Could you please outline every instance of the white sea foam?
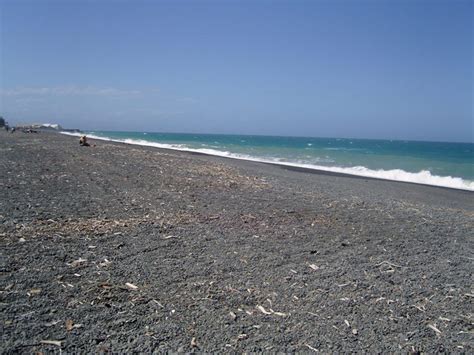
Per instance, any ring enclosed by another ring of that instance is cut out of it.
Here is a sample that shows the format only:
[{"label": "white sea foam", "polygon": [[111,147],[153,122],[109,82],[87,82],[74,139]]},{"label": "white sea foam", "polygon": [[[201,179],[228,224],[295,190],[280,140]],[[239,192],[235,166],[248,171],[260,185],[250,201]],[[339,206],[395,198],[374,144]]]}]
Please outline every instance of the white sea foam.
[{"label": "white sea foam", "polygon": [[[202,148],[194,149],[181,144],[170,144],[160,143],[137,139],[115,139],[93,135],[88,135],[89,138],[130,144],[135,145],[148,146],[181,151],[194,152],[236,159],[275,164],[293,167],[298,167],[332,172],[365,177],[396,181],[445,187],[465,190],[474,191],[474,181],[465,180],[458,177],[432,175],[430,171],[424,170],[416,173],[408,172],[400,169],[382,170],[375,170],[360,166],[351,167],[323,166],[302,162],[290,162],[277,158],[260,158],[248,155],[228,152],[214,149]],[[61,132],[62,134],[76,136],[82,135],[82,133]]]}]

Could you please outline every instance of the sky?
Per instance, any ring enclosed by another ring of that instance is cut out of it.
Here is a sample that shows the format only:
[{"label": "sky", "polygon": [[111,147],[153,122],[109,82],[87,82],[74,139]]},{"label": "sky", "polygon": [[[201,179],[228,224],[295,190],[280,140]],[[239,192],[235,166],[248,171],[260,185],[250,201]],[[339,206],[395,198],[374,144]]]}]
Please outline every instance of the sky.
[{"label": "sky", "polygon": [[473,2],[469,0],[287,0],[222,1],[198,0],[149,1],[89,0],[0,0],[0,114],[11,123],[36,122],[60,123],[63,127],[90,130],[108,130],[277,135],[396,139],[474,142],[473,48]]}]

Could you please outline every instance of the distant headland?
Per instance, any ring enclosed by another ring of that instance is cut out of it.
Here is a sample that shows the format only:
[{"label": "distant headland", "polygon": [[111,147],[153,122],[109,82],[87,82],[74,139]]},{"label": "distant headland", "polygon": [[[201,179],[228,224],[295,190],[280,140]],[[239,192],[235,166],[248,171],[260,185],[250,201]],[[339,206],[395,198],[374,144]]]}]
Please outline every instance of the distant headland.
[{"label": "distant headland", "polygon": [[29,131],[29,132],[34,131],[48,131],[67,132],[80,133],[81,130],[74,128],[63,128],[60,124],[56,123],[20,123],[15,125],[11,125],[0,115],[0,129],[4,129],[8,131],[12,130]]}]

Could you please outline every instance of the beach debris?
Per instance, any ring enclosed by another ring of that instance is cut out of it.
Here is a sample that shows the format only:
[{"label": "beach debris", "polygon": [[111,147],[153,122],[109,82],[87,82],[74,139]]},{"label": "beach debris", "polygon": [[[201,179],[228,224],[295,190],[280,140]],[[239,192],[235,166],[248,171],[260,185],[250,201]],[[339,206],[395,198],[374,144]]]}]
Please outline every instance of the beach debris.
[{"label": "beach debris", "polygon": [[358,330],[354,328],[353,330],[352,328],[352,334],[354,335],[358,335]]},{"label": "beach debris", "polygon": [[87,262],[87,259],[80,258],[76,260],[73,261],[73,262],[66,264],[72,267],[75,267],[82,264]]},{"label": "beach debris", "polygon": [[164,306],[159,302],[157,300],[153,299],[152,302],[153,302],[159,306],[159,307],[164,308]]},{"label": "beach debris", "polygon": [[263,313],[267,315],[271,315],[272,313],[266,310],[265,309],[263,306],[258,305],[255,307]]},{"label": "beach debris", "polygon": [[349,328],[350,326],[350,324],[348,320],[344,320],[344,322]]},{"label": "beach debris", "polygon": [[113,286],[109,283],[105,282],[101,283],[100,282],[99,287],[100,287],[104,289],[111,289],[112,287]]},{"label": "beach debris", "polygon": [[285,316],[288,314],[284,313],[275,311],[272,309],[269,310],[273,313],[272,314],[279,316]]},{"label": "beach debris", "polygon": [[165,237],[162,239],[166,239],[179,238],[179,236],[171,235]]},{"label": "beach debris", "polygon": [[234,320],[237,318],[237,317],[235,313],[231,311],[229,314],[233,321]]},{"label": "beach debris", "polygon": [[61,341],[51,340],[41,340],[40,342],[41,344],[50,345],[54,345],[60,347],[62,346],[62,342]]},{"label": "beach debris", "polygon": [[305,343],[304,345],[309,349],[315,352],[319,352],[319,350],[313,347],[308,344]]},{"label": "beach debris", "polygon": [[351,285],[350,281],[349,283],[339,284],[338,283],[338,287],[343,288],[341,287],[345,287]]},{"label": "beach debris", "polygon": [[443,334],[442,333],[436,326],[432,324],[429,324],[426,326],[436,332],[437,335]]},{"label": "beach debris", "polygon": [[22,238],[18,238],[20,239],[18,240],[21,244],[22,243],[26,242],[26,239]]},{"label": "beach debris", "polygon": [[55,325],[59,323],[61,321],[57,320],[53,320],[55,321],[48,322],[43,325],[46,327],[50,327]]},{"label": "beach debris", "polygon": [[282,316],[286,316],[287,314],[281,312],[277,312],[270,308],[268,312],[263,306],[257,305],[256,308],[263,313],[267,315],[273,315]]},{"label": "beach debris", "polygon": [[319,270],[319,267],[317,265],[313,264],[309,264],[308,266],[312,269],[316,271],[317,270]]},{"label": "beach debris", "polygon": [[99,263],[99,266],[104,267],[105,267],[111,264],[112,262],[105,258],[103,262]]},{"label": "beach debris", "polygon": [[194,336],[191,340],[191,346],[194,347],[198,347],[198,344],[195,337]]},{"label": "beach debris", "polygon": [[28,294],[26,295],[31,296],[41,293],[41,289],[32,289],[26,293]]},{"label": "beach debris", "polygon": [[67,319],[65,323],[66,323],[66,330],[69,331],[73,330],[73,329],[82,327],[82,324],[75,324],[71,319]]},{"label": "beach debris", "polygon": [[421,305],[422,306],[415,305],[411,306],[417,309],[422,312],[425,312],[426,310],[425,306]]},{"label": "beach debris", "polygon": [[138,288],[139,287],[131,283],[125,283],[125,285],[128,289],[133,290],[137,290]]},{"label": "beach debris", "polygon": [[67,331],[71,331],[74,327],[73,326],[74,324],[72,320],[71,319],[67,319],[65,323],[66,323],[66,329]]},{"label": "beach debris", "polygon": [[239,340],[243,340],[248,338],[248,335],[244,333],[239,335],[238,334],[237,341]]},{"label": "beach debris", "polygon": [[389,267],[403,268],[403,266],[398,265],[387,261],[383,261],[379,263],[374,266],[381,266],[385,264],[386,265],[391,266]]}]

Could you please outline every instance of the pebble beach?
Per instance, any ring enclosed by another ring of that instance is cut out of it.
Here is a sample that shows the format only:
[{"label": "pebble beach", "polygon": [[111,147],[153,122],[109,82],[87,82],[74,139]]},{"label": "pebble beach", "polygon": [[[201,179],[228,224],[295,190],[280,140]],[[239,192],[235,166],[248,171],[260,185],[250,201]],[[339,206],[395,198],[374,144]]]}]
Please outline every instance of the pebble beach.
[{"label": "pebble beach", "polygon": [[0,133],[0,138],[0,320],[2,353],[63,352],[149,352],[153,351],[192,352],[321,352],[420,353],[449,352],[470,353],[474,352],[473,271],[474,192],[366,178],[156,148],[90,140],[91,147],[79,147],[78,138],[54,133]]}]

